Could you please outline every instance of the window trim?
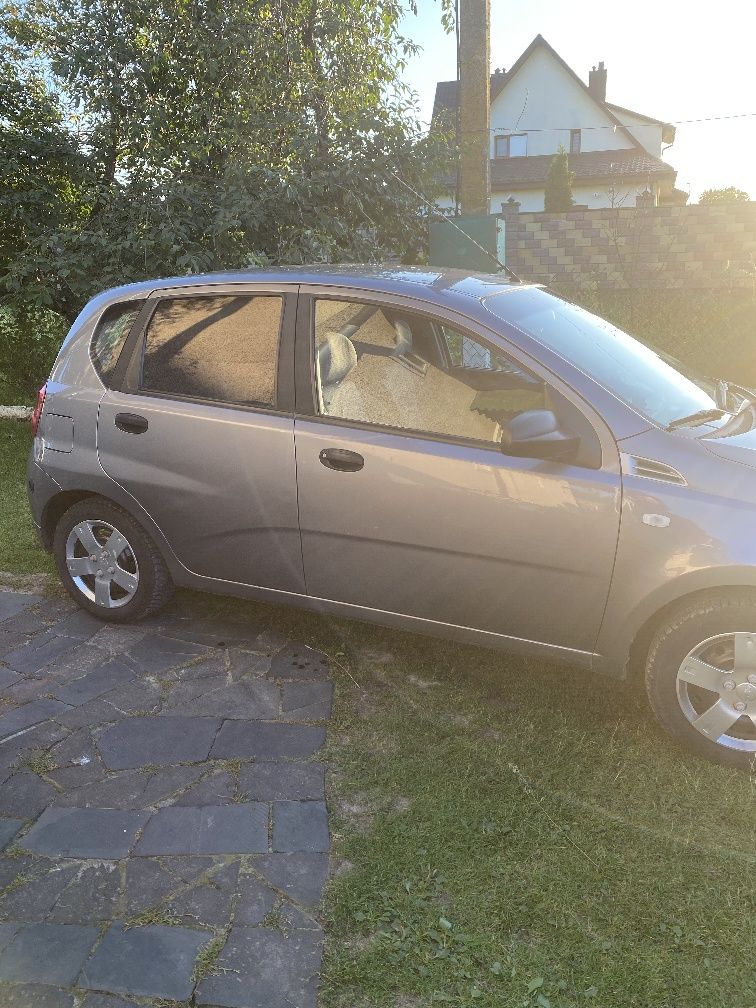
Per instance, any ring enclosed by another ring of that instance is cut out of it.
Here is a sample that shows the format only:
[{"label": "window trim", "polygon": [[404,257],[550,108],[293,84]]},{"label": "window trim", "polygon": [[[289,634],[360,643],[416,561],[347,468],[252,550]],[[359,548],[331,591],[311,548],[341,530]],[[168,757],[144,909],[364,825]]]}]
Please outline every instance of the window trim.
[{"label": "window trim", "polygon": [[[498,134],[494,134],[494,159],[501,159],[527,157],[527,146],[528,132],[516,132],[518,133]],[[511,155],[511,138],[525,138],[525,154]],[[499,141],[504,149],[503,153],[499,153]]]},{"label": "window trim", "polygon": [[[121,359],[127,356],[127,350],[130,344],[132,331],[136,328],[140,321],[141,315],[147,302],[147,294],[143,297],[113,301],[104,307],[97,317],[88,342],[88,355],[91,366],[104,388],[108,389],[113,388]],[[103,374],[95,359],[93,352],[96,339],[106,315],[114,308],[125,308],[130,305],[138,306],[139,310],[130,327],[120,351],[113,371],[109,379]]]},{"label": "window trim", "polygon": [[[333,425],[365,432],[396,435],[411,439],[473,448],[494,453],[499,459],[517,463],[531,462],[543,465],[543,460],[522,458],[505,454],[495,442],[373,423],[319,413],[317,405],[317,377],[315,365],[315,304],[317,300],[347,301],[382,308],[390,308],[423,316],[433,322],[443,322],[500,354],[509,356],[515,364],[554,388],[580,410],[598,440],[602,462],[595,472],[606,471],[606,461],[612,459],[612,445],[616,455],[616,444],[604,420],[598,424],[594,418],[595,412],[587,406],[578,393],[543,365],[519,349],[511,340],[491,330],[491,335],[477,329],[474,321],[440,305],[360,289],[338,288],[320,288],[302,285],[300,292],[297,320],[297,338],[295,367],[297,396],[295,415],[326,426]],[[505,345],[496,344],[496,337]]]},{"label": "window trim", "polygon": [[[275,416],[293,416],[295,404],[294,379],[294,357],[298,290],[298,285],[276,285],[277,289],[267,286],[253,287],[246,284],[225,285],[156,289],[149,294],[124,346],[110,388],[126,394]],[[217,297],[221,296],[276,297],[281,298],[282,304],[276,372],[276,403],[272,406],[265,404],[244,404],[149,390],[140,388],[147,330],[155,312],[162,301],[191,297]]]}]

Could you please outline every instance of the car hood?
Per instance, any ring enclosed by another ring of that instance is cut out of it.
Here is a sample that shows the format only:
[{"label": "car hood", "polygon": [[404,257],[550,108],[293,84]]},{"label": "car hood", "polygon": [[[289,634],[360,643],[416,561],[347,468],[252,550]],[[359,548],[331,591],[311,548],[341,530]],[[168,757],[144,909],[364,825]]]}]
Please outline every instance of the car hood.
[{"label": "car hood", "polygon": [[721,430],[712,434],[707,434],[699,439],[701,445],[705,447],[708,451],[720,458],[756,468],[756,428],[737,434],[728,435],[723,427]]}]

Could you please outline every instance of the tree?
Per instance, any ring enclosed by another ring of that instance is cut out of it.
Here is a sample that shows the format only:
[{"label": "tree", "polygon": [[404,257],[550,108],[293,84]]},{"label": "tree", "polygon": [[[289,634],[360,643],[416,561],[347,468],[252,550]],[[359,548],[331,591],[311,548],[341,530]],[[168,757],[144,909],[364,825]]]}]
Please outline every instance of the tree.
[{"label": "tree", "polygon": [[404,5],[397,0],[290,0],[285,4],[256,0],[17,0],[0,8],[0,58],[15,104],[0,100],[0,140],[13,151],[9,182],[0,193],[0,304],[47,305],[71,321],[88,297],[106,287],[151,276],[243,267],[251,263],[374,258],[415,242],[426,201],[435,195],[434,171],[445,146],[439,136],[425,137],[414,121],[414,99],[399,83],[398,72],[416,48],[398,33]]},{"label": "tree", "polygon": [[560,145],[550,164],[545,187],[545,212],[563,212],[569,210],[574,204],[572,193],[572,184],[573,176],[569,169],[568,155],[564,147]]},{"label": "tree", "polygon": [[721,203],[727,203],[746,202],[750,201],[749,195],[744,191],[735,187],[731,186],[726,188],[714,189],[709,189],[703,192],[699,199],[699,203],[707,205]]}]

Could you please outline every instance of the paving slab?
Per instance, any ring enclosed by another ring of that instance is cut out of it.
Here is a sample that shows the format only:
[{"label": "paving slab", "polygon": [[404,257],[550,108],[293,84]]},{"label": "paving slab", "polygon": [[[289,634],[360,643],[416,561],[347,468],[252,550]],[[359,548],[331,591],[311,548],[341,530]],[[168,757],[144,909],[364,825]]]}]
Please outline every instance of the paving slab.
[{"label": "paving slab", "polygon": [[273,678],[290,679],[325,679],[329,677],[330,669],[328,657],[324,653],[300,644],[288,644],[273,657],[270,669],[270,674]]},{"label": "paving slab", "polygon": [[35,674],[57,659],[73,650],[79,642],[76,638],[56,635],[53,631],[46,631],[38,637],[5,655],[3,659],[3,663],[18,673],[25,674]]},{"label": "paving slab", "polygon": [[196,957],[200,949],[212,939],[212,933],[179,927],[154,926],[136,927],[126,930],[121,925],[114,925],[107,933],[82,972],[78,982],[80,987],[130,995],[179,1000],[189,998],[193,991],[192,973]]},{"label": "paving slab", "polygon": [[98,929],[94,927],[37,923],[22,927],[0,955],[0,980],[69,986],[73,984],[98,937]]},{"label": "paving slab", "polygon": [[177,806],[161,809],[150,818],[135,849],[135,855],[256,853],[268,850],[268,831],[269,809],[266,803],[249,803],[233,805],[190,807]]},{"label": "paving slab", "polygon": [[239,758],[245,759],[274,760],[285,758],[308,758],[321,748],[325,740],[325,728],[302,724],[286,724],[278,722],[226,720],[223,724],[212,747],[211,758],[216,759]]},{"label": "paving slab", "polygon": [[109,769],[127,769],[149,765],[168,766],[178,763],[206,760],[221,723],[218,718],[160,716],[156,717],[129,717],[104,730],[98,739],[98,747],[104,762]]},{"label": "paving slab", "polygon": [[316,720],[325,720],[330,717],[333,697],[333,686],[331,682],[315,681],[282,682],[282,710],[287,719],[307,721]]},{"label": "paving slab", "polygon": [[[332,696],[327,657],[262,624],[204,619],[201,603],[180,597],[172,608],[133,627],[105,625],[63,599],[12,602],[0,595],[0,693],[4,702],[0,715],[0,996],[0,1008],[146,1008],[154,1003],[280,1008],[315,1008],[322,932],[314,911],[323,893],[328,865],[323,764],[311,759],[323,745]],[[191,977],[198,950],[217,933],[230,936],[220,959],[221,973],[198,984]],[[265,926],[271,914],[278,914],[282,929]]]},{"label": "paving slab", "polygon": [[147,811],[88,808],[56,808],[47,809],[21,842],[23,847],[36,853],[52,857],[96,858],[114,860],[125,857],[134,845],[136,834],[148,820],[151,814]]},{"label": "paving slab", "polygon": [[4,739],[22,730],[66,712],[69,706],[56,700],[46,699],[39,699],[10,711],[0,717],[0,739]]},{"label": "paving slab", "polygon": [[324,764],[315,762],[257,762],[242,765],[239,773],[238,784],[239,792],[246,795],[249,799],[263,801],[290,800],[323,800],[325,795]]},{"label": "paving slab", "polygon": [[200,983],[196,997],[196,1005],[230,1006],[236,1008],[315,1008],[317,1001],[317,977],[322,955],[322,939],[319,933],[301,930],[286,934],[272,928],[260,927],[234,926],[217,961],[218,974],[207,978]]},{"label": "paving slab", "polygon": [[176,666],[193,661],[202,655],[210,653],[212,649],[208,646],[157,634],[153,634],[145,637],[130,649],[130,657],[136,661],[144,670],[153,674],[158,674]]},{"label": "paving slab", "polygon": [[15,592],[0,591],[0,624],[21,612],[43,601],[41,597],[33,595]]},{"label": "paving slab", "polygon": [[324,802],[312,801],[285,801],[273,803],[273,850],[277,852],[327,852],[329,848],[329,839],[327,813]]},{"label": "paving slab", "polygon": [[0,818],[0,850],[6,847],[17,833],[23,824],[23,819],[7,818]]},{"label": "paving slab", "polygon": [[276,853],[253,859],[253,869],[272,885],[294,900],[306,907],[314,906],[321,900],[328,875],[328,855],[324,853],[301,852],[288,854]]},{"label": "paving slab", "polygon": [[137,673],[135,665],[126,657],[114,657],[104,662],[99,668],[80,678],[59,687],[53,691],[53,697],[71,706],[78,706],[109,692],[119,685],[133,680]]},{"label": "paving slab", "polygon": [[66,991],[56,987],[44,986],[36,984],[7,984],[0,982],[0,1005],[4,1008],[75,1008],[75,997],[70,991]]}]

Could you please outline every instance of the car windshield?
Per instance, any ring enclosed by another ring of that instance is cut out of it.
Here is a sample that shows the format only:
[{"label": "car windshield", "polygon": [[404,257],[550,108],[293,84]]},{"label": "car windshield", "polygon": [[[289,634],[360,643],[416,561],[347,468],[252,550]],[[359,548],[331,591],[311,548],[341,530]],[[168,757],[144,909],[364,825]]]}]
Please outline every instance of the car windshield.
[{"label": "car windshield", "polygon": [[516,326],[571,363],[650,421],[665,427],[675,420],[707,410],[718,410],[716,383],[712,380],[694,376],[672,357],[660,354],[605,320],[574,304],[566,302],[539,288],[523,288],[486,299],[486,307],[495,316]]}]

